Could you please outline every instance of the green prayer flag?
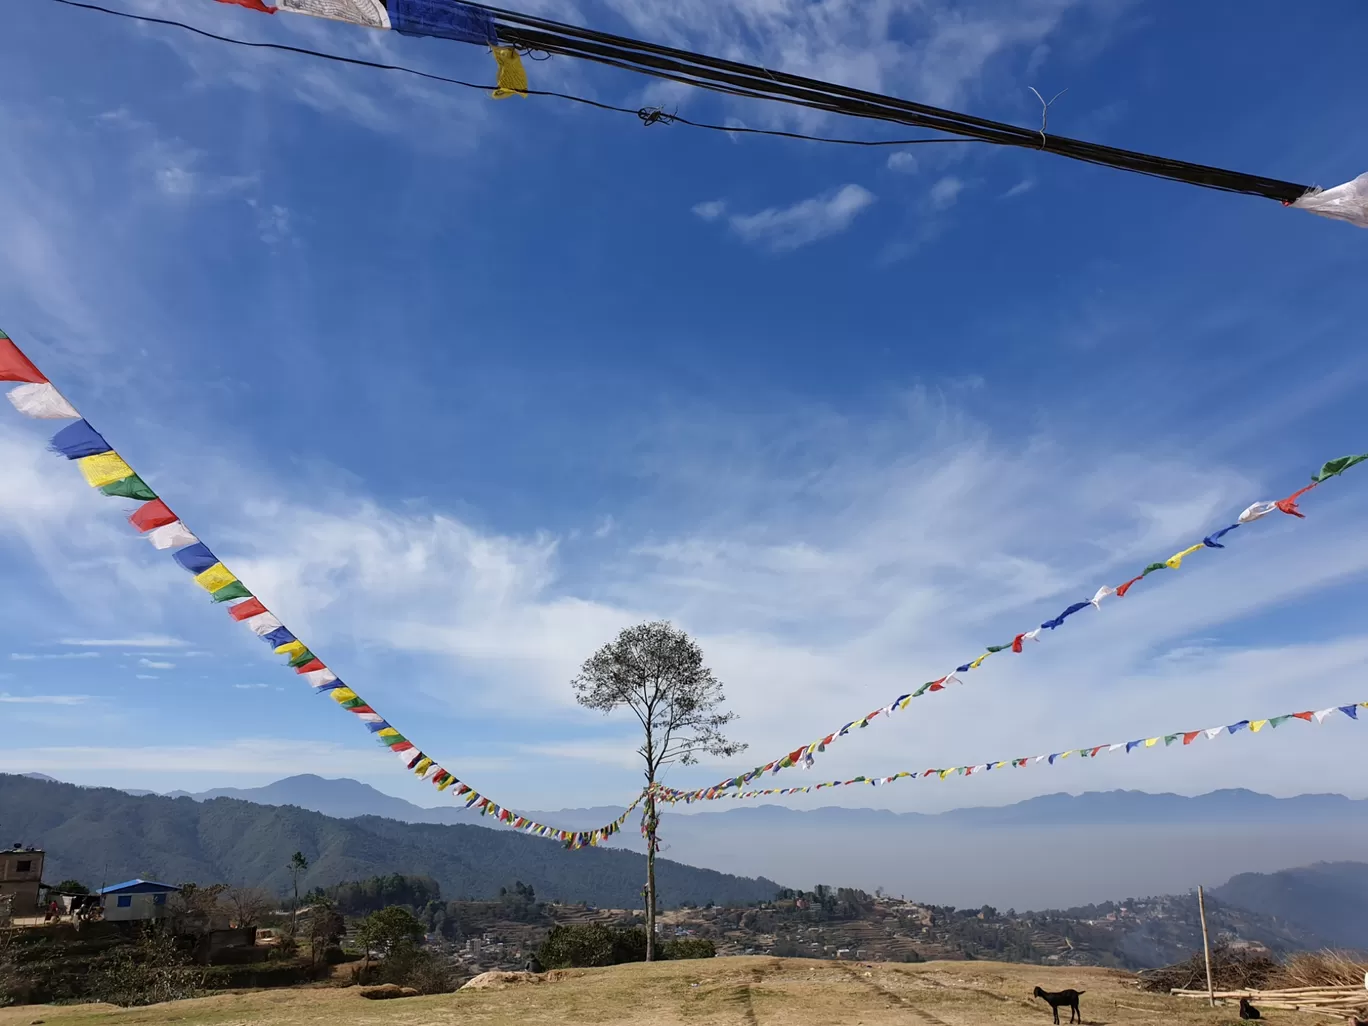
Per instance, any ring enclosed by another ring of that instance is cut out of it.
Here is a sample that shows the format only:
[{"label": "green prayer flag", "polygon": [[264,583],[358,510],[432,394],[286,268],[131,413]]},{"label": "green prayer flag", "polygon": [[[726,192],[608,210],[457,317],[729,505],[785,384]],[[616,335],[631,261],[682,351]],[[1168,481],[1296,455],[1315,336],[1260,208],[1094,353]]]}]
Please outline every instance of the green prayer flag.
[{"label": "green prayer flag", "polygon": [[135,474],[115,482],[100,487],[99,490],[106,496],[127,498],[144,502],[156,500],[158,496],[144,483],[140,477]]},{"label": "green prayer flag", "polygon": [[241,581],[234,581],[212,593],[212,599],[216,604],[238,598],[249,598],[253,595]]},{"label": "green prayer flag", "polygon": [[365,700],[358,696],[358,697],[339,703],[341,708],[346,709],[355,708],[366,704]]},{"label": "green prayer flag", "polygon": [[1167,569],[1167,562],[1156,562],[1146,567],[1143,574],[1146,575],[1157,570]]},{"label": "green prayer flag", "polygon": [[1176,734],[1164,736],[1164,741],[1167,746],[1172,744],[1180,735]]},{"label": "green prayer flag", "polygon": [[988,646],[986,650],[989,653],[996,653],[1004,650],[1010,647],[1010,643],[1006,645],[992,646]]},{"label": "green prayer flag", "polygon": [[1275,716],[1269,720],[1270,725],[1275,728],[1292,717],[1289,715]]},{"label": "green prayer flag", "polygon": [[311,651],[305,649],[296,655],[290,660],[289,665],[296,668],[304,665],[312,661],[317,658]]},{"label": "green prayer flag", "polygon": [[1313,482],[1320,483],[1343,472],[1353,466],[1368,459],[1368,453],[1356,455],[1350,455],[1326,462],[1318,473],[1311,478]]}]

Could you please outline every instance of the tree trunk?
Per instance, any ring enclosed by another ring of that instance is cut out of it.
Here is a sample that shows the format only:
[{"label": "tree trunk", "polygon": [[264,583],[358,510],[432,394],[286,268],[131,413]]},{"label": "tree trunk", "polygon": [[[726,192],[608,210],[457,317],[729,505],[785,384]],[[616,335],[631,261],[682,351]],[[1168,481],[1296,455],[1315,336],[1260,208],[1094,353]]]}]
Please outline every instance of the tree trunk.
[{"label": "tree trunk", "polygon": [[650,962],[655,960],[656,935],[655,931],[657,906],[655,876],[655,861],[657,826],[656,810],[654,792],[647,795],[645,813],[646,817],[648,850],[647,855],[646,918],[646,960]]}]

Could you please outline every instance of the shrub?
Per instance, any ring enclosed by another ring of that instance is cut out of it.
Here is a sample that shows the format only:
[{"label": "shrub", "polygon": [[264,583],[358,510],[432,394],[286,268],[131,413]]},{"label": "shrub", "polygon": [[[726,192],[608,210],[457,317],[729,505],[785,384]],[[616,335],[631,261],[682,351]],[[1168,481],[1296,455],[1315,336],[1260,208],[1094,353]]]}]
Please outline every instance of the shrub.
[{"label": "shrub", "polygon": [[92,976],[89,996],[98,1000],[126,1007],[158,1003],[192,997],[204,987],[204,973],[191,965],[189,957],[179,948],[172,932],[163,925],[151,925],[144,930],[135,946],[122,949]]},{"label": "shrub", "polygon": [[716,957],[716,948],[714,942],[710,939],[695,937],[682,937],[666,942],[662,947],[662,957],[673,960],[709,958]]}]

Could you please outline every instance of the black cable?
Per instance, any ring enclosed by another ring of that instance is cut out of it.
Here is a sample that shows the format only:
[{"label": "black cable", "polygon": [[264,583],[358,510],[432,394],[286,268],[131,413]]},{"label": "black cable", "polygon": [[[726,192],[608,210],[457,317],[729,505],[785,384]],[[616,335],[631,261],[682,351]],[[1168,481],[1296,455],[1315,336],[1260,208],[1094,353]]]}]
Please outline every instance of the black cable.
[{"label": "black cable", "polygon": [[[646,125],[679,123],[690,127],[734,134],[750,134],[842,145],[869,147],[902,146],[936,143],[962,143],[977,141],[964,138],[934,138],[867,140],[820,136],[776,130],[720,125],[692,120],[676,113],[667,113],[658,107],[627,108],[557,91],[528,89],[527,95],[565,100],[605,111],[637,116]],[[275,50],[314,57],[336,62],[379,70],[395,71],[447,84],[488,92],[496,87],[492,84],[479,84],[406,67],[328,53],[287,44],[244,40],[222,35],[175,20],[125,12],[78,0],[52,0],[63,5],[112,15],[130,20],[179,28],[213,40],[251,48]],[[727,90],[738,95],[751,95],[759,100],[766,97],[738,90]]]},{"label": "black cable", "polygon": [[1310,190],[1304,185],[1071,139],[866,91],[624,37],[478,4],[496,19],[500,38],[620,67],[634,60],[642,73],[680,80],[692,79],[694,85],[730,92],[739,88],[777,100],[943,131],[994,143],[1042,150],[1066,157],[1219,190],[1245,193],[1291,203]]},{"label": "black cable", "polygon": [[[1040,150],[1080,161],[1217,190],[1249,194],[1291,203],[1310,191],[1309,186],[1062,137],[862,90],[557,22],[478,4],[469,4],[489,12],[497,23],[499,39],[525,51],[578,57],[610,66],[737,96],[783,102],[822,111],[918,127],[957,136],[959,141],[975,141]],[[838,139],[775,130],[734,128],[690,121],[674,114],[667,118],[657,107],[632,110],[553,91],[528,91],[533,95],[553,97],[610,111],[637,114],[646,125],[678,121],[696,128],[854,145],[910,145],[958,140],[945,138],[878,141]],[[404,67],[340,56],[288,45],[237,40],[172,20],[131,14],[76,0],[54,0],[58,3],[142,21],[179,27],[209,38],[240,45],[299,53],[355,65],[402,72],[468,88],[488,87]]]}]

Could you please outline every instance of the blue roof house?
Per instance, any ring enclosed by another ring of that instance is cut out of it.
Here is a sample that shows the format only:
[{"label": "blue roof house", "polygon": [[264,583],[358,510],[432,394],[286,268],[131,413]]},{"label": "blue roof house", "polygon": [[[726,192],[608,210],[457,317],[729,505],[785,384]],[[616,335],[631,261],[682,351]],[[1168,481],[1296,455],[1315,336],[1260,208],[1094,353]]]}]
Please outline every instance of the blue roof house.
[{"label": "blue roof house", "polygon": [[158,882],[136,879],[97,890],[97,894],[102,898],[105,921],[132,921],[157,919],[167,915],[168,895],[180,892],[178,887]]}]

